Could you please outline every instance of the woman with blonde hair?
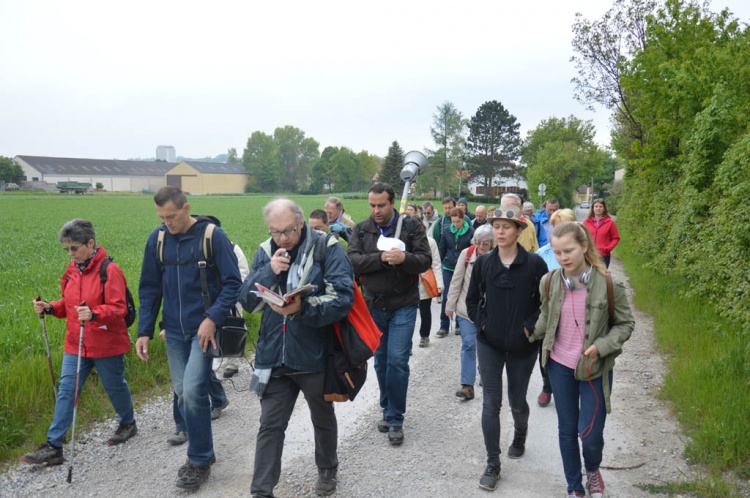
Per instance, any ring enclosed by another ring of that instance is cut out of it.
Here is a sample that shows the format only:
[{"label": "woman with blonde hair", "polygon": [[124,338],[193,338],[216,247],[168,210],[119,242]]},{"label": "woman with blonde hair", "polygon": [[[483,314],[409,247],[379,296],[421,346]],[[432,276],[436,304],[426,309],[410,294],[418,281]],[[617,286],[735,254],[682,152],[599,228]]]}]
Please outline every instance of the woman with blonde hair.
[{"label": "woman with blonde hair", "polygon": [[[541,312],[529,341],[542,340],[542,363],[547,368],[558,417],[558,437],[569,498],[588,496],[599,498],[603,497],[604,487],[600,469],[604,444],[603,432],[607,413],[611,412],[610,397],[615,359],[622,351],[622,346],[629,338],[634,327],[634,322],[623,284],[610,276],[595,247],[589,231],[577,222],[563,222],[554,227],[551,233],[551,243],[560,268],[545,275],[540,284]],[[581,453],[578,441],[580,436],[587,481],[585,492],[582,482]]]}]

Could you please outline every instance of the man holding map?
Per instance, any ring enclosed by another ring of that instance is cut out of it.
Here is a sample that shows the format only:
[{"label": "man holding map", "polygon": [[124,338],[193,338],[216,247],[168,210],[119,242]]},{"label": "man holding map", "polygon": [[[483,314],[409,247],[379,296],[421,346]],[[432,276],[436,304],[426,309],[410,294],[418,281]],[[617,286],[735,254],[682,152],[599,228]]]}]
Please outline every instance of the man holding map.
[{"label": "man holding map", "polygon": [[[263,214],[270,236],[256,251],[249,274],[239,292],[238,299],[247,312],[262,312],[251,390],[261,397],[261,416],[256,445],[251,494],[258,497],[272,497],[274,488],[279,480],[285,431],[298,395],[302,391],[309,407],[315,435],[315,458],[319,476],[315,486],[316,495],[325,496],[335,493],[338,462],[337,453],[337,422],[333,404],[323,399],[328,339],[333,332],[332,324],[345,318],[353,304],[353,270],[348,257],[336,239],[307,226],[301,207],[291,200],[282,198],[271,202],[264,207]],[[281,296],[291,296],[280,304],[274,304],[261,297],[271,291]],[[315,286],[304,292],[292,293],[308,285]]]}]

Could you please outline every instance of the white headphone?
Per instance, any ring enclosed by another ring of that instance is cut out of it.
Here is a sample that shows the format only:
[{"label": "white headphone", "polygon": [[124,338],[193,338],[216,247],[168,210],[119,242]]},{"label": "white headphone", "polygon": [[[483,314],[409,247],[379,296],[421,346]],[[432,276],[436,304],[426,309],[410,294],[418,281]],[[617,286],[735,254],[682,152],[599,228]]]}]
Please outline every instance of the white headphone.
[{"label": "white headphone", "polygon": [[[561,278],[565,286],[571,291],[575,290],[575,281],[571,278],[565,276],[564,269],[562,269],[560,273],[561,274]],[[593,264],[588,271],[582,271],[579,276],[579,282],[586,286],[590,279],[593,269]]]}]

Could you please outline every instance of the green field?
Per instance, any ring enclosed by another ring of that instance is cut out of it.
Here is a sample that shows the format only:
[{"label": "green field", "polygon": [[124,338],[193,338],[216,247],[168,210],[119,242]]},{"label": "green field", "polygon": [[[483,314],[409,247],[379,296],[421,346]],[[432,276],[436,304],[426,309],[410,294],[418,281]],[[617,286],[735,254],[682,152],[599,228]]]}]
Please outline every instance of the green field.
[{"label": "green field", "polygon": [[[145,195],[110,195],[63,196],[52,194],[5,193],[0,196],[0,229],[4,247],[0,254],[1,290],[0,312],[0,462],[7,461],[42,441],[52,417],[54,403],[40,319],[33,313],[32,301],[37,293],[47,300],[60,299],[60,278],[70,259],[58,241],[59,228],[74,217],[93,221],[98,241],[121,267],[136,298],[143,250],[149,233],[161,223],[155,212],[152,197]],[[262,218],[262,207],[275,196],[191,196],[191,214],[209,214],[217,217],[232,241],[239,244],[250,260],[261,241],[269,237]],[[136,401],[156,392],[166,392],[169,387],[169,375],[163,346],[155,340],[149,349],[151,361],[146,365],[132,353],[127,357],[126,374]],[[79,415],[85,421],[113,414],[112,409],[94,373],[90,378],[81,400]],[[46,317],[56,375],[59,374],[65,325],[62,320]],[[344,200],[347,211],[358,222],[368,215],[367,202],[362,200]],[[326,196],[297,196],[297,200],[307,214],[313,209],[322,208]],[[134,340],[137,328],[134,324],[130,331]]]}]

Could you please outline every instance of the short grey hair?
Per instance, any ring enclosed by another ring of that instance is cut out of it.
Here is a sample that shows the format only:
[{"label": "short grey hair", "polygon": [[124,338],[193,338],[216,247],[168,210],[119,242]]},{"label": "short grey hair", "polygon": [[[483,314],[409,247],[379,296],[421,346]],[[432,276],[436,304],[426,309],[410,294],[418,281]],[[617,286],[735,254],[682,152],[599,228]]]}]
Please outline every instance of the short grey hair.
[{"label": "short grey hair", "polygon": [[328,204],[329,203],[334,204],[337,210],[343,210],[343,205],[341,200],[337,197],[332,196],[328,198],[327,199],[324,204]]},{"label": "short grey hair", "polygon": [[60,231],[59,240],[61,243],[70,242],[81,244],[87,244],[91,240],[95,240],[95,232],[92,224],[90,221],[82,219],[74,219],[64,224]]},{"label": "short grey hair", "polygon": [[492,247],[494,248],[496,244],[493,234],[491,225],[485,224],[476,229],[471,243],[476,244],[480,241],[486,239],[490,239],[492,242]]},{"label": "short grey hair", "polygon": [[430,201],[424,201],[422,205],[423,210],[424,209],[431,208],[435,209],[433,205]]},{"label": "short grey hair", "polygon": [[523,205],[523,209],[534,211],[535,207],[533,203],[531,202],[524,202]]},{"label": "short grey hair", "polygon": [[520,209],[522,205],[522,199],[517,194],[513,193],[504,193],[502,197],[501,198],[501,205],[507,203],[502,200],[509,198],[513,199],[514,202],[511,203],[515,205]]},{"label": "short grey hair", "polygon": [[265,205],[263,209],[263,215],[266,226],[268,223],[268,218],[271,213],[278,210],[288,210],[294,214],[296,224],[304,223],[305,219],[302,208],[297,203],[290,199],[286,198],[277,198]]}]

